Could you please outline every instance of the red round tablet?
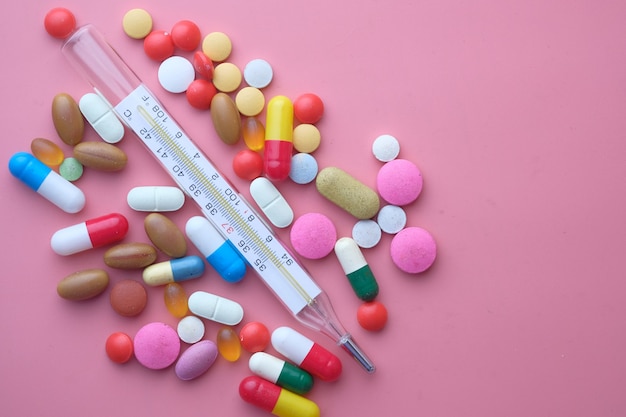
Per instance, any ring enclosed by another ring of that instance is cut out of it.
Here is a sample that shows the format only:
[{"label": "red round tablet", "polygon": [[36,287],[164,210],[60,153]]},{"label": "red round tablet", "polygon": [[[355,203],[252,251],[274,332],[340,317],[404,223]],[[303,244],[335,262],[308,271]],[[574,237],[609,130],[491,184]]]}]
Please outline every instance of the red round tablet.
[{"label": "red round tablet", "polygon": [[212,82],[204,79],[196,79],[187,87],[186,96],[188,101],[192,107],[202,110],[209,110],[212,100],[217,91]]},{"label": "red round tablet", "polygon": [[381,303],[377,301],[370,301],[372,302],[367,302],[360,305],[357,311],[357,320],[361,327],[370,331],[378,331],[383,329],[386,324],[388,317],[388,313],[386,307]]},{"label": "red round tablet", "polygon": [[201,33],[199,28],[195,23],[188,20],[181,20],[174,24],[171,31],[172,40],[175,46],[185,51],[192,51],[198,47],[201,39]]},{"label": "red round tablet", "polygon": [[324,112],[324,105],[319,96],[311,93],[307,93],[300,96],[293,102],[294,116],[301,122],[311,124],[317,123],[321,118]]},{"label": "red round tablet", "polygon": [[265,350],[269,344],[271,336],[269,330],[263,323],[257,322],[248,322],[241,330],[239,335],[242,347],[247,351],[251,353],[259,352]]},{"label": "red round tablet", "polygon": [[258,153],[249,149],[244,149],[236,154],[233,160],[233,170],[238,177],[248,180],[253,180],[261,175],[263,171],[263,157]]},{"label": "red round tablet", "polygon": [[110,360],[116,363],[125,363],[133,356],[133,342],[130,336],[122,332],[115,332],[108,337],[105,344],[106,353]]},{"label": "red round tablet", "polygon": [[152,31],[144,40],[144,50],[147,56],[157,61],[162,61],[172,56],[174,52],[175,47],[170,34],[164,31],[160,31]]},{"label": "red round tablet", "polygon": [[44,27],[48,34],[59,39],[64,39],[72,33],[76,27],[76,20],[74,15],[70,10],[60,7],[49,10],[44,19]]}]

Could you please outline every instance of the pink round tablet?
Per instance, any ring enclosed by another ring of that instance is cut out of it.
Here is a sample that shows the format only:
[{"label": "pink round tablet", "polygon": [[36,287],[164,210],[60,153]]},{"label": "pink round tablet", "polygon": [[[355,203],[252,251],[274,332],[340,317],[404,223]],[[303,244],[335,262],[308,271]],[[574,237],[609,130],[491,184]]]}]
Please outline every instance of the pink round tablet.
[{"label": "pink round tablet", "polygon": [[297,253],[306,258],[311,259],[320,259],[326,256],[333,250],[337,237],[336,228],[330,219],[326,216],[320,213],[308,213],[296,219],[292,226],[290,234],[290,238],[292,245]]},{"label": "pink round tablet", "polygon": [[377,188],[380,195],[384,200],[391,204],[399,206],[406,205],[416,200],[422,190],[423,182],[422,176],[420,171],[416,165],[410,161],[403,159],[396,159],[384,164],[379,171],[377,178]]},{"label": "pink round tablet", "polygon": [[409,273],[419,273],[428,269],[433,263],[436,257],[437,248],[435,240],[429,232],[419,227],[409,227],[404,229],[395,235],[391,242],[390,247],[391,258],[396,266],[403,271]]},{"label": "pink round tablet", "polygon": [[163,369],[174,363],[177,358],[180,351],[180,340],[176,331],[167,324],[159,322],[154,322],[145,325],[137,333],[134,338],[134,350],[136,359],[144,366],[150,369]]}]

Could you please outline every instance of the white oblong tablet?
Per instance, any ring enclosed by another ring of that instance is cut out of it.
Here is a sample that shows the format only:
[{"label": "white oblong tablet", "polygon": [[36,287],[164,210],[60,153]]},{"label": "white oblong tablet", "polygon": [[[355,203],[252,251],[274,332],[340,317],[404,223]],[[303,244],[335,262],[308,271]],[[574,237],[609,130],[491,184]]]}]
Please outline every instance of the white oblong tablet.
[{"label": "white oblong tablet", "polygon": [[205,333],[205,327],[203,322],[198,317],[194,316],[186,316],[180,320],[177,326],[177,332],[181,340],[186,343],[191,344],[195,343],[201,340]]},{"label": "white oblong tablet", "polygon": [[366,220],[360,220],[353,226],[352,235],[353,238],[360,247],[365,248],[372,248],[378,244],[382,236],[382,232],[380,227],[377,222],[373,220],[368,219]]},{"label": "white oblong tablet", "polygon": [[401,231],[406,226],[407,218],[406,213],[403,208],[393,205],[386,205],[380,209],[377,217],[377,221],[382,231],[391,234],[395,234]]},{"label": "white oblong tablet", "polygon": [[161,63],[158,70],[158,78],[159,82],[164,89],[172,93],[180,93],[185,92],[195,77],[195,70],[192,63],[183,57],[179,56],[172,56]]},{"label": "white oblong tablet", "polygon": [[118,143],[124,136],[125,131],[123,125],[117,117],[110,106],[100,95],[93,93],[87,93],[80,98],[79,103],[79,109],[87,121],[104,141],[108,143]]},{"label": "white oblong tablet", "polygon": [[397,139],[393,136],[385,134],[376,138],[373,143],[372,147],[372,151],[376,159],[382,162],[388,162],[394,159],[398,156],[400,149],[400,145]]},{"label": "white oblong tablet", "polygon": [[188,306],[190,311],[196,315],[212,321],[227,325],[236,325],[240,323],[244,314],[242,306],[235,301],[202,291],[196,291],[188,298]]},{"label": "white oblong tablet", "polygon": [[142,186],[131,189],[127,195],[127,203],[134,211],[166,212],[175,211],[181,208],[185,202],[185,198],[183,192],[179,188],[171,186]]},{"label": "white oblong tablet", "polygon": [[284,228],[288,226],[292,223],[294,216],[293,210],[273,183],[265,177],[258,177],[250,183],[250,192],[252,197],[257,204],[273,225],[279,228]]},{"label": "white oblong tablet", "polygon": [[248,85],[261,89],[269,85],[273,78],[273,70],[270,64],[266,60],[260,59],[255,59],[247,63],[243,72],[244,79]]}]

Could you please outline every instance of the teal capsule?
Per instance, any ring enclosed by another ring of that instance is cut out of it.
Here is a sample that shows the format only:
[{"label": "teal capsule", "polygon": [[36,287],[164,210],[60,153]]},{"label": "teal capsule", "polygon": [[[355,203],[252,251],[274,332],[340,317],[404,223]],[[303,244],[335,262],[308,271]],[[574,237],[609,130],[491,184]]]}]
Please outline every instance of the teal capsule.
[{"label": "teal capsule", "polygon": [[264,352],[257,352],[252,355],[249,361],[249,369],[255,374],[277,385],[297,394],[305,394],[311,390],[313,386],[313,378],[309,373],[294,365]]},{"label": "teal capsule", "polygon": [[354,291],[358,298],[364,301],[373,301],[378,294],[379,287],[377,282],[358,245],[352,238],[345,237],[339,239],[336,243],[334,249],[337,257]]},{"label": "teal capsule", "polygon": [[143,274],[143,280],[147,285],[154,286],[163,285],[174,282],[178,282],[200,277],[204,273],[205,267],[204,262],[200,257],[192,255],[154,264],[144,269]]}]

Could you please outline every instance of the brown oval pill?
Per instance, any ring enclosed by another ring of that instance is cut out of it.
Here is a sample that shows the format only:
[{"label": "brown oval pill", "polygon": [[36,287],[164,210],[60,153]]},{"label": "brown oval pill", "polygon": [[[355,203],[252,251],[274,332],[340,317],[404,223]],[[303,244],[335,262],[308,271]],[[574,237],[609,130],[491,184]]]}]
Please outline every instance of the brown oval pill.
[{"label": "brown oval pill", "polygon": [[143,285],[136,281],[128,279],[117,282],[113,287],[110,294],[110,304],[115,311],[122,316],[131,317],[138,315],[143,311],[147,303],[147,293]]},{"label": "brown oval pill", "polygon": [[160,250],[167,255],[173,258],[179,258],[185,256],[187,251],[187,246],[184,234],[169,218],[159,213],[151,213],[144,219],[144,228],[151,242]]},{"label": "brown oval pill", "polygon": [[57,292],[59,296],[65,299],[77,301],[92,298],[100,294],[105,290],[109,283],[109,277],[106,271],[99,269],[88,269],[73,273],[60,281],[57,286]]},{"label": "brown oval pill", "polygon": [[74,147],[74,156],[80,163],[86,167],[102,171],[118,171],[124,168],[127,162],[127,155],[119,148],[111,144],[104,142],[95,142],[84,142],[80,143]]},{"label": "brown oval pill", "polygon": [[75,100],[68,94],[64,93],[60,93],[53,98],[52,105],[52,117],[54,126],[61,140],[68,145],[73,146],[81,142],[84,134],[84,119]]},{"label": "brown oval pill", "polygon": [[143,268],[155,262],[157,258],[157,253],[154,247],[145,243],[123,243],[110,248],[104,253],[104,261],[107,266],[119,269],[138,269]]},{"label": "brown oval pill", "polygon": [[356,179],[346,172],[336,167],[327,167],[320,171],[316,179],[316,186],[320,194],[358,219],[369,219],[375,216],[380,207],[380,201],[377,193],[372,189]]},{"label": "brown oval pill", "polygon": [[219,92],[221,93],[216,93],[211,102],[210,111],[213,124],[217,134],[224,143],[231,145],[236,144],[241,135],[241,117],[234,101],[227,94]]}]

